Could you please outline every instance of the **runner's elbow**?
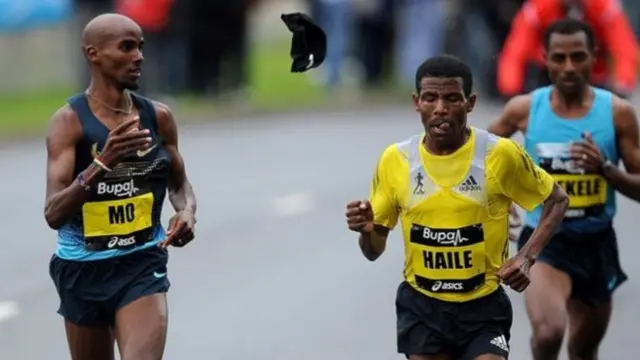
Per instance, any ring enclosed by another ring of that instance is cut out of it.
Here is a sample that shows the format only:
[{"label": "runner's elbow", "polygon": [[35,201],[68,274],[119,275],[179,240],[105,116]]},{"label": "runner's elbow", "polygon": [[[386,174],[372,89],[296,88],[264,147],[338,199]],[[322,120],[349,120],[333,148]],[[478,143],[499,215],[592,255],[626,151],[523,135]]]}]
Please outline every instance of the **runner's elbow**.
[{"label": "runner's elbow", "polygon": [[555,183],[554,188],[552,194],[549,199],[553,204],[559,208],[564,212],[568,207],[569,203],[569,197],[562,187]]},{"label": "runner's elbow", "polygon": [[377,242],[369,236],[360,235],[359,240],[359,245],[362,253],[366,259],[372,262],[378,259],[383,253],[386,247],[384,242]]},{"label": "runner's elbow", "polygon": [[371,262],[373,262],[377,260],[382,254],[383,253],[372,251],[368,251],[364,249],[362,249],[362,252],[365,258]]},{"label": "runner's elbow", "polygon": [[62,218],[59,216],[59,212],[54,209],[52,205],[49,202],[45,207],[44,214],[45,220],[48,226],[53,230],[59,230],[62,226],[64,222]]},{"label": "runner's elbow", "polygon": [[58,230],[62,227],[62,222],[54,216],[49,214],[45,212],[45,222],[46,220],[48,226],[53,230]]}]

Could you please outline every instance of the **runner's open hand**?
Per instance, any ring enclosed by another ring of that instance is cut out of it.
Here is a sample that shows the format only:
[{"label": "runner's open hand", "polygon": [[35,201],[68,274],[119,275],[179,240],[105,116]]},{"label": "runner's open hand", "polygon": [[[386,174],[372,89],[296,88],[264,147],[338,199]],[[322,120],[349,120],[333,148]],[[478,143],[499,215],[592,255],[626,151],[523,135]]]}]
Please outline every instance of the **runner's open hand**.
[{"label": "runner's open hand", "polygon": [[357,201],[353,201],[347,204],[346,209],[346,215],[348,227],[351,230],[357,232],[369,232],[373,231],[373,219],[374,217],[371,205],[367,200],[358,200]]},{"label": "runner's open hand", "polygon": [[570,155],[572,159],[576,163],[577,167],[582,169],[589,173],[599,173],[605,160],[604,157],[595,143],[590,133],[586,132],[583,134],[584,142],[573,143],[570,149]]},{"label": "runner's open hand", "polygon": [[167,237],[159,246],[162,248],[167,248],[168,246],[181,247],[185,246],[195,238],[194,229],[196,221],[194,214],[190,211],[179,211],[170,219],[167,231]]},{"label": "runner's open hand", "polygon": [[500,278],[504,284],[510,287],[517,292],[522,292],[527,288],[530,283],[529,271],[532,264],[532,262],[523,255],[518,254],[504,263],[500,268],[497,273],[498,278]]},{"label": "runner's open hand", "polygon": [[108,136],[100,158],[101,162],[106,166],[111,168],[118,163],[127,155],[134,151],[147,149],[150,145],[152,140],[147,129],[140,130],[138,127],[139,121],[139,117],[135,117],[124,122],[112,130]]}]

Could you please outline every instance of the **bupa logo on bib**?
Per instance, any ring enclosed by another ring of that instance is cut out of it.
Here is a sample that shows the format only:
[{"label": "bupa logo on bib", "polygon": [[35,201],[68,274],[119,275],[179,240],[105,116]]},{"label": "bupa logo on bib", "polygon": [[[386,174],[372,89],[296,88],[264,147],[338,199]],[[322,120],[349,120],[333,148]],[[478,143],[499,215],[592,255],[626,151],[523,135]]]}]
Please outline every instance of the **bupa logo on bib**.
[{"label": "bupa logo on bib", "polygon": [[127,182],[119,183],[114,183],[110,184],[103,182],[99,183],[97,189],[97,195],[113,195],[119,197],[130,197],[136,194],[139,190],[135,185],[133,179],[132,179]]},{"label": "bupa logo on bib", "polygon": [[451,292],[452,291],[461,291],[465,288],[464,287],[462,282],[453,282],[439,281],[435,281],[431,289],[432,292],[447,291]]},{"label": "bupa logo on bib", "polygon": [[426,240],[432,240],[436,242],[441,245],[446,245],[457,246],[464,243],[469,241],[468,237],[463,236],[460,229],[458,229],[451,231],[442,230],[438,231],[435,231],[427,227],[424,227],[422,237]]},{"label": "bupa logo on bib", "polygon": [[115,236],[113,236],[108,243],[107,246],[110,250],[116,247],[125,247],[133,245],[136,243],[135,236],[133,236],[126,238],[122,238]]}]

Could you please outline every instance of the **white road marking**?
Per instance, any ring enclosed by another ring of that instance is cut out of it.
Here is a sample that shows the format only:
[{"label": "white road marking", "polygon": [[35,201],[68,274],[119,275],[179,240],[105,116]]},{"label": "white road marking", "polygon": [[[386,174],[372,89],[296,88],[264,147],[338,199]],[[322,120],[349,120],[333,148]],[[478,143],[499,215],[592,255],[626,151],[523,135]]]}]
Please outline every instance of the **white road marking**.
[{"label": "white road marking", "polygon": [[304,192],[299,193],[294,193],[284,196],[275,198],[272,205],[272,209],[275,215],[279,217],[289,217],[296,216],[311,212],[315,207],[316,202],[312,194]]},{"label": "white road marking", "polygon": [[17,317],[20,313],[18,303],[14,302],[0,302],[0,323],[5,322],[13,318]]}]

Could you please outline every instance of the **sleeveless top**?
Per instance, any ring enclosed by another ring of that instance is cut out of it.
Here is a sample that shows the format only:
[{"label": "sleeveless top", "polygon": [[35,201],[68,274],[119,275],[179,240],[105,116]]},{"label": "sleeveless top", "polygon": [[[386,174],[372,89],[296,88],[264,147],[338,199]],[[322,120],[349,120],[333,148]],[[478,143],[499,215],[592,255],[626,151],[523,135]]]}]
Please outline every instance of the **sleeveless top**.
[{"label": "sleeveless top", "polygon": [[[90,261],[116,257],[155,246],[165,238],[165,231],[161,224],[161,214],[170,175],[170,159],[159,133],[155,107],[151,101],[139,95],[132,94],[132,99],[139,112],[141,128],[150,130],[151,144],[147,150],[132,153],[112,168],[112,172],[107,173],[103,179],[92,187],[88,200],[74,216],[58,230],[56,255],[63,259],[79,261]],[[109,133],[108,128],[98,120],[91,110],[85,93],[70,97],[68,102],[79,118],[83,129],[83,138],[76,146],[76,156],[74,168],[74,177],[87,168],[104,147]]]},{"label": "sleeveless top", "polygon": [[[555,114],[551,107],[551,86],[535,90],[532,94],[528,124],[524,142],[525,148],[535,162],[554,177],[567,193],[570,199],[569,206],[564,219],[557,231],[566,231],[580,234],[597,232],[609,227],[616,212],[615,191],[602,176],[595,174],[586,174],[581,169],[577,169],[569,158],[568,150],[571,143],[583,141],[582,136],[583,132],[590,132],[601,152],[614,164],[618,164],[619,160],[613,116],[613,96],[611,92],[593,87],[594,97],[591,109],[584,117],[576,119],[564,119]],[[538,225],[542,211],[542,205],[526,214],[525,221],[526,226],[534,227]]]}]

